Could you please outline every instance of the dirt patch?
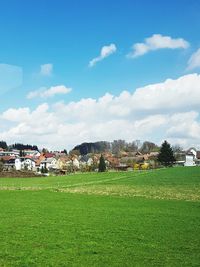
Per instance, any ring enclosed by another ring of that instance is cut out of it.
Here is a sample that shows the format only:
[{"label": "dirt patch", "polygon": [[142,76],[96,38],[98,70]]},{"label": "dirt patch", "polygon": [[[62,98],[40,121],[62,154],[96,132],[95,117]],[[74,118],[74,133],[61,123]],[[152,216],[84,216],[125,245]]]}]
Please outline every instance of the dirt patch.
[{"label": "dirt patch", "polygon": [[100,185],[96,186],[92,185],[93,186],[83,186],[71,188],[61,188],[56,191],[70,193],[88,194],[91,195],[93,194],[96,195],[109,195],[113,196],[136,197],[141,197],[155,199],[181,200],[192,201],[200,201],[200,189],[198,188],[188,188],[180,187],[182,188],[176,187],[178,188],[168,187],[156,187],[156,188],[148,186],[144,187],[135,187],[120,185],[108,185],[104,186]]},{"label": "dirt patch", "polygon": [[0,191],[41,191],[42,189],[43,188],[37,187],[22,187],[6,186],[2,186],[1,188],[0,186]]},{"label": "dirt patch", "polygon": [[27,171],[4,171],[0,172],[0,178],[30,178],[39,177],[43,177],[43,176],[33,173],[35,172]]}]

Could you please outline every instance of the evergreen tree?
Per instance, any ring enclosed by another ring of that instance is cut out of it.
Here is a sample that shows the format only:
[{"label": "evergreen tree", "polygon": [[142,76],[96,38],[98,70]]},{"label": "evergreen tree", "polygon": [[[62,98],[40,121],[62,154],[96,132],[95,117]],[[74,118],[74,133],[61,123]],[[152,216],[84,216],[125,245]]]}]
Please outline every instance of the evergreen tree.
[{"label": "evergreen tree", "polygon": [[105,172],[106,170],[106,166],[105,161],[103,155],[101,155],[99,163],[98,170],[100,172]]},{"label": "evergreen tree", "polygon": [[6,150],[8,147],[6,142],[4,141],[0,141],[0,148],[1,148]]},{"label": "evergreen tree", "polygon": [[63,151],[64,154],[68,155],[67,150],[65,148]]},{"label": "evergreen tree", "polygon": [[169,143],[165,140],[162,145],[158,156],[158,161],[163,165],[167,167],[172,166],[172,165],[175,161],[175,158],[173,154],[173,150]]},{"label": "evergreen tree", "polygon": [[24,156],[24,151],[22,150],[20,150],[20,157],[24,157],[25,155]]},{"label": "evergreen tree", "polygon": [[41,170],[41,172],[42,174],[46,172],[44,172],[44,167],[42,165]]}]

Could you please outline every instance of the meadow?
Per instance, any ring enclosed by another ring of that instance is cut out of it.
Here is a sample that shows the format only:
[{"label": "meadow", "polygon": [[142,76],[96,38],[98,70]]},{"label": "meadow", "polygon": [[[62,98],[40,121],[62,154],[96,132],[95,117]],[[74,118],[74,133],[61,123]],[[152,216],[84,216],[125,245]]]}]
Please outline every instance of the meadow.
[{"label": "meadow", "polygon": [[200,266],[200,167],[180,167],[174,168],[146,171],[120,172],[92,173],[77,174],[59,177],[29,178],[0,178],[0,266]]}]

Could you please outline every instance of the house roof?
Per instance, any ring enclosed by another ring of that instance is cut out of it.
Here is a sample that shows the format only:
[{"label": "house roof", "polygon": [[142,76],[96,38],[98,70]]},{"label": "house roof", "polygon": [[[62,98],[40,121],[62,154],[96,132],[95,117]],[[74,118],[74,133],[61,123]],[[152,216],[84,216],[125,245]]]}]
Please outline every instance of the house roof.
[{"label": "house roof", "polygon": [[27,155],[26,154],[25,159],[33,159],[33,156],[31,155]]},{"label": "house roof", "polygon": [[118,158],[112,157],[108,157],[107,160],[110,164],[115,165],[119,165],[119,161],[120,162]]},{"label": "house roof", "polygon": [[59,157],[58,160],[58,162],[62,162],[65,163],[70,159],[66,156],[62,156],[64,157]]},{"label": "house roof", "polygon": [[20,159],[22,162],[26,160],[30,160],[34,162],[36,162],[32,157],[28,157],[24,156],[26,157],[20,157]]},{"label": "house roof", "polygon": [[187,152],[186,155],[189,155],[194,157],[194,154],[191,152]]},{"label": "house roof", "polygon": [[52,163],[53,160],[57,160],[54,158],[46,158],[46,159],[41,161],[41,163]]},{"label": "house roof", "polygon": [[90,157],[89,155],[83,155],[82,157],[81,155],[80,161],[83,162],[87,162]]},{"label": "house roof", "polygon": [[46,153],[44,154],[45,158],[53,158],[55,155],[52,153]]},{"label": "house roof", "polygon": [[14,156],[1,156],[1,159],[4,159],[2,160],[6,162],[12,159],[16,159],[15,158]]},{"label": "house roof", "polygon": [[190,152],[192,150],[197,151],[194,147],[190,147],[187,152]]}]

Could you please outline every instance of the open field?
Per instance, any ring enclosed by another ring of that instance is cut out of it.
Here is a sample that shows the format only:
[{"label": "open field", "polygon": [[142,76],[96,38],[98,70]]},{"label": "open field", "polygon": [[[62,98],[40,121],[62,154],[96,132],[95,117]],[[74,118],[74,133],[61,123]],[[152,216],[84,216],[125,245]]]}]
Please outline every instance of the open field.
[{"label": "open field", "polygon": [[71,175],[63,177],[25,178],[0,178],[0,215],[0,266],[200,266],[200,167],[186,168],[174,168],[143,172],[96,173]]}]

